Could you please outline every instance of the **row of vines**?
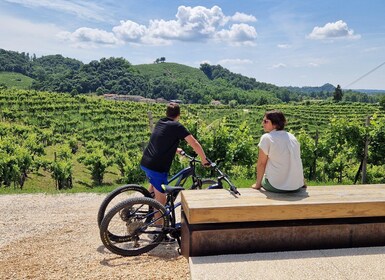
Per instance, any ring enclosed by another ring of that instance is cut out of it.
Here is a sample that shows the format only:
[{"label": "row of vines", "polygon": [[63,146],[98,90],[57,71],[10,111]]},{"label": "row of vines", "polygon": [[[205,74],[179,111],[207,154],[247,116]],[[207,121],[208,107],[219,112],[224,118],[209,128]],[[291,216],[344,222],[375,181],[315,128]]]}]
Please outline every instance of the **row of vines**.
[{"label": "row of vines", "polygon": [[[43,170],[54,178],[57,189],[71,188],[78,182],[74,175],[74,168],[79,164],[88,169],[94,186],[103,184],[104,176],[109,168],[114,168],[118,174],[118,182],[136,183],[146,179],[139,167],[141,152],[150,135],[149,122],[149,111],[155,121],[164,115],[166,104],[110,101],[100,97],[80,95],[76,96],[65,94],[10,89],[0,91],[0,187],[11,187],[22,188],[30,174]],[[181,122],[198,138],[205,150],[208,157],[214,160],[220,160],[223,167],[230,175],[239,178],[254,178],[258,139],[263,133],[261,123],[264,112],[271,109],[281,109],[289,119],[287,129],[293,132],[301,143],[305,174],[308,179],[318,181],[353,182],[356,178],[362,162],[365,141],[369,140],[368,171],[368,182],[375,183],[384,182],[385,166],[385,127],[384,116],[377,105],[364,104],[338,105],[334,104],[314,103],[316,104],[286,104],[242,107],[183,105]],[[183,160],[177,158],[174,162],[171,173],[184,166]],[[370,126],[365,126],[366,116],[371,116]],[[183,143],[182,147],[192,154],[192,150]],[[53,154],[48,157],[47,151]]]}]

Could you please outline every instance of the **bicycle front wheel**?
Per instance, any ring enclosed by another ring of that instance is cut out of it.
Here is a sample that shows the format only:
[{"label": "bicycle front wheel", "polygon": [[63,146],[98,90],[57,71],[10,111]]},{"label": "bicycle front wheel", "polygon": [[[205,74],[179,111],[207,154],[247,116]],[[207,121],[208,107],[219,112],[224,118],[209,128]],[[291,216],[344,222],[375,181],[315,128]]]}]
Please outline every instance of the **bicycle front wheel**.
[{"label": "bicycle front wheel", "polygon": [[120,187],[114,190],[105,197],[100,206],[98,211],[97,220],[98,226],[100,227],[102,221],[105,215],[105,213],[112,209],[116,205],[122,201],[128,198],[139,197],[152,197],[151,193],[147,189],[142,186],[134,184],[129,184]]},{"label": "bicycle front wheel", "polygon": [[100,236],[104,246],[112,252],[119,255],[126,256],[134,256],[142,254],[151,250],[161,243],[164,237],[165,233],[163,229],[168,227],[169,221],[165,207],[153,198],[141,197],[143,198],[130,198],[120,203],[111,209],[105,216],[100,226]]}]

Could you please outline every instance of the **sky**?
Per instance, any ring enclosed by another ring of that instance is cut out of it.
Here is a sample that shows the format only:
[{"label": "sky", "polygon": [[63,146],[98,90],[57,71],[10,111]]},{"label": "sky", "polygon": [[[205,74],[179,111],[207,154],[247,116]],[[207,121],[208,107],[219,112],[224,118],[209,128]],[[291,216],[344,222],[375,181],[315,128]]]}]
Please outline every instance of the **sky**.
[{"label": "sky", "polygon": [[158,58],[165,57],[167,62],[173,62],[199,68],[201,63],[218,64],[233,72],[254,78],[258,81],[283,86],[321,86],[327,82],[345,89],[385,89],[385,2],[381,0],[251,0],[185,1],[163,0],[100,0],[96,1],[74,0],[0,0],[0,48],[42,56],[57,54],[80,60],[85,63],[103,58],[122,57],[134,65],[152,63]]}]

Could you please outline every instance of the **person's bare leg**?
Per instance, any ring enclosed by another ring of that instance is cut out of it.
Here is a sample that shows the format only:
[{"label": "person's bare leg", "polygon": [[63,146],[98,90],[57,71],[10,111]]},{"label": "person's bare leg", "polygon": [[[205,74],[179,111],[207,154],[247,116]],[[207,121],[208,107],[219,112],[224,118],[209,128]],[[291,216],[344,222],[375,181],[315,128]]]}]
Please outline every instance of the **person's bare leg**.
[{"label": "person's bare leg", "polygon": [[148,188],[148,190],[154,199],[154,189],[155,189],[151,183]]},{"label": "person's bare leg", "polygon": [[[156,188],[151,185],[149,189],[152,187],[154,193],[154,197],[157,201],[163,205],[165,205],[166,201],[166,194],[159,192]],[[155,215],[155,219],[157,219],[161,217],[160,213],[156,213]],[[160,219],[154,224],[161,225],[162,225],[162,220]]]}]

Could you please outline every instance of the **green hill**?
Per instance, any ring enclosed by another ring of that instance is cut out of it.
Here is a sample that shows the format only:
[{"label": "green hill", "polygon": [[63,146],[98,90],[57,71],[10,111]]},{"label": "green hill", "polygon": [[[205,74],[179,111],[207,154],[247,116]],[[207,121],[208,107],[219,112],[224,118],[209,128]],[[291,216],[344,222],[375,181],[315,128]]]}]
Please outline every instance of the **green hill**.
[{"label": "green hill", "polygon": [[33,79],[22,74],[13,72],[0,72],[0,85],[2,84],[6,86],[8,88],[12,88],[12,87],[20,89],[30,89],[32,85]]},{"label": "green hill", "polygon": [[149,79],[161,78],[180,79],[197,80],[204,83],[209,83],[210,81],[204,73],[198,68],[188,66],[175,63],[159,63],[157,64],[147,64],[135,65],[134,68],[138,70],[142,75]]}]

